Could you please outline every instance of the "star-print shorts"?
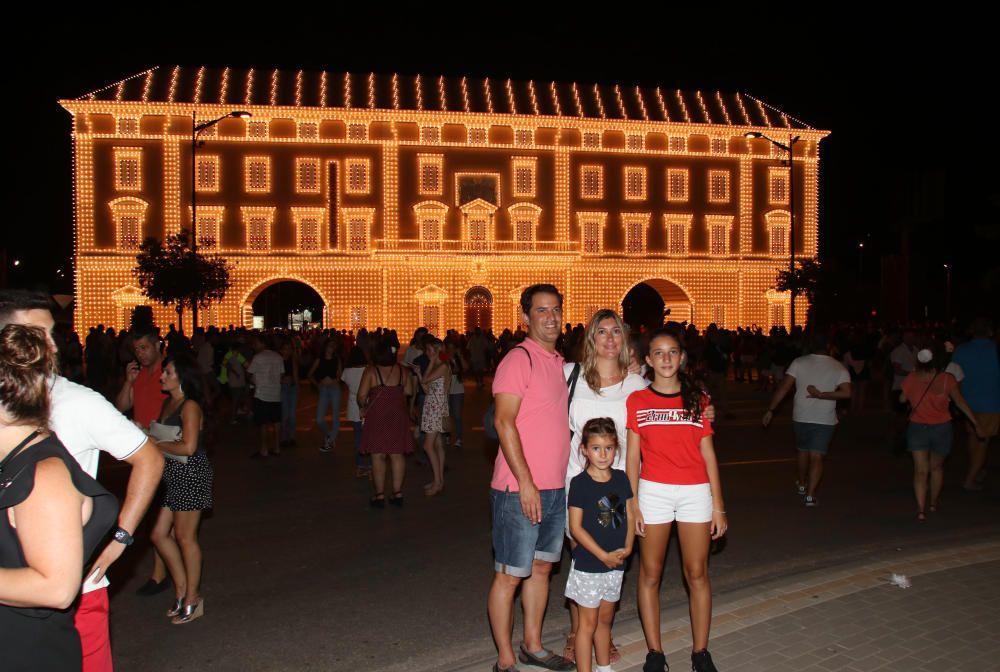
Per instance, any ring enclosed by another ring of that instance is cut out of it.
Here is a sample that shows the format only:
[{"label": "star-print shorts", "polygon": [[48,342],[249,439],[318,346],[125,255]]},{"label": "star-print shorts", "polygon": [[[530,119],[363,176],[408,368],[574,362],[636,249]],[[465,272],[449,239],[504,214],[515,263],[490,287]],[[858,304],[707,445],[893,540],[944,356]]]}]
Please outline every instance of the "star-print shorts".
[{"label": "star-print shorts", "polygon": [[568,577],[565,592],[566,597],[574,601],[581,606],[587,608],[596,608],[600,606],[601,601],[614,603],[619,601],[623,582],[624,571],[620,570],[612,570],[607,572],[595,573],[583,572],[572,567]]}]

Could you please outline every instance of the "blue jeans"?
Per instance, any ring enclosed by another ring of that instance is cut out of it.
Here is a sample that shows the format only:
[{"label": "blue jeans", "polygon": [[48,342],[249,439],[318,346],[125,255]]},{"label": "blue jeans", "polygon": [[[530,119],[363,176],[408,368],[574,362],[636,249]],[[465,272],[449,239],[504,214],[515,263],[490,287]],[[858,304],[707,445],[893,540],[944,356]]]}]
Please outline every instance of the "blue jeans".
[{"label": "blue jeans", "polygon": [[[319,386],[319,397],[316,415],[316,423],[326,439],[335,442],[340,428],[341,392],[341,387],[339,383]],[[325,421],[326,411],[329,406],[332,410],[332,425],[328,427]]]},{"label": "blue jeans", "polygon": [[463,423],[464,393],[458,394],[449,394],[449,414],[451,419],[453,430],[450,434],[453,441],[458,441],[462,439],[463,431]]},{"label": "blue jeans", "polygon": [[298,393],[298,386],[294,383],[281,383],[281,440],[294,440],[296,428],[296,416]]},{"label": "blue jeans", "polygon": [[522,578],[531,576],[533,559],[552,563],[560,561],[566,520],[566,498],[564,489],[540,490],[542,517],[541,524],[533,524],[524,516],[518,492],[501,491],[490,488],[492,515],[492,536],[495,559],[494,571]]}]

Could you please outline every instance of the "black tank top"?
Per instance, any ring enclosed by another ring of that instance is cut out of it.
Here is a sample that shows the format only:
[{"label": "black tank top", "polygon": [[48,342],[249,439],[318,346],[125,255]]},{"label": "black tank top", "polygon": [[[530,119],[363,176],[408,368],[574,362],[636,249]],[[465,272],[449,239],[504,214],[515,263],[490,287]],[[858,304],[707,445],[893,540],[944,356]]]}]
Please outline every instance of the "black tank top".
[{"label": "black tank top", "polygon": [[[55,436],[51,435],[39,442],[16,453],[12,451],[0,465],[0,567],[9,568],[28,567],[15,529],[10,524],[7,509],[26,500],[34,488],[36,466],[40,461],[53,457],[61,459],[69,471],[73,485],[81,494],[93,498],[93,508],[90,518],[83,527],[84,559],[85,566],[116,520],[119,506],[116,498],[84,471]],[[17,608],[0,605],[0,666],[6,672],[25,670],[60,670],[79,669],[82,665],[80,640],[74,625],[74,615],[80,598],[70,608],[63,610],[40,608]],[[81,566],[81,583],[84,570]]]}]

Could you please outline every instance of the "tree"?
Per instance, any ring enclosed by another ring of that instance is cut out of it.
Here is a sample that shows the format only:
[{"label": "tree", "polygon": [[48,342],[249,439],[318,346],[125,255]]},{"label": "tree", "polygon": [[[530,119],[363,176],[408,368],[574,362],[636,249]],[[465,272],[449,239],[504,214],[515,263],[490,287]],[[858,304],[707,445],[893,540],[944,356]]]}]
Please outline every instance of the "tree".
[{"label": "tree", "polygon": [[837,313],[842,310],[841,301],[842,296],[847,297],[845,291],[851,285],[836,270],[822,263],[817,259],[798,260],[794,272],[790,270],[779,270],[775,288],[780,291],[794,291],[796,295],[805,295],[809,303],[807,323],[815,325],[819,323],[825,324],[837,318]]},{"label": "tree", "polygon": [[179,328],[184,309],[196,306],[204,308],[222,299],[231,285],[230,276],[232,265],[220,257],[206,257],[190,248],[190,234],[186,229],[169,236],[162,242],[155,238],[149,238],[142,245],[136,258],[137,266],[132,270],[146,297],[163,305],[173,305],[178,315]]}]

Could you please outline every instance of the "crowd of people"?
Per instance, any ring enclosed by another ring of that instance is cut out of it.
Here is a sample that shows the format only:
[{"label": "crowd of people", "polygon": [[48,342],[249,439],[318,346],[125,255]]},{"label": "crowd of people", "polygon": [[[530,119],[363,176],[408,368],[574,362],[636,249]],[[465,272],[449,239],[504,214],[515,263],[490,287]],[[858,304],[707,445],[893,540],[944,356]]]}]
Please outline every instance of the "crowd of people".
[{"label": "crowd of people", "polygon": [[[67,506],[83,506],[83,547],[63,557],[59,568],[20,566],[17,552],[55,539],[31,532],[32,490],[0,489],[0,506],[29,522],[0,529],[0,620],[15,610],[65,610],[66,586],[40,589],[34,602],[11,582],[65,576],[65,566],[88,566],[87,581],[70,619],[26,620],[36,631],[0,628],[0,640],[61,642],[51,654],[62,657],[78,640],[85,670],[111,669],[105,572],[125,549],[148,506],[158,509],[151,537],[155,550],[152,574],[138,592],[150,596],[173,588],[174,600],[164,614],[176,625],[202,618],[200,516],[213,505],[212,441],[223,425],[253,419],[259,438],[250,458],[270,460],[302,441],[324,454],[338,449],[342,413],[351,426],[355,476],[371,481],[370,508],[403,507],[407,457],[417,451],[431,473],[423,492],[430,498],[445,493],[446,453],[466,437],[465,383],[483,389],[492,375],[493,404],[484,419],[499,444],[490,490],[495,570],[487,605],[500,671],[514,669],[518,661],[553,669],[608,670],[620,657],[611,634],[626,558],[638,549],[637,603],[649,652],[644,671],[667,668],[659,633],[660,587],[668,541],[676,525],[690,601],[693,670],[714,671],[707,644],[712,611],[707,549],[728,527],[713,442],[713,421],[731,415],[727,390],[740,383],[771,394],[761,421],[767,427],[785,399],[792,396],[797,491],[806,507],[818,506],[825,457],[838,422],[849,413],[885,412],[889,444],[912,455],[918,521],[940,508],[945,459],[951,450],[953,415],[968,419],[970,464],[963,488],[982,489],[986,449],[1000,422],[1000,368],[990,323],[978,319],[966,334],[939,323],[885,330],[874,325],[834,325],[828,329],[726,329],[679,324],[632,333],[615,310],[599,310],[586,325],[562,324],[562,297],[553,285],[534,285],[521,296],[524,327],[495,336],[490,330],[448,331],[441,340],[421,327],[404,345],[393,329],[197,329],[189,338],[171,325],[163,333],[148,319],[138,319],[129,331],[92,327],[83,344],[71,328],[54,324],[47,295],[6,290],[0,294],[0,381],[4,418],[0,448],[0,480],[25,469],[37,471],[36,492],[60,491]],[[567,584],[569,635],[560,654],[545,649],[540,641],[551,570],[566,543],[573,557]],[[132,464],[127,494],[115,519],[112,499],[94,480],[99,449]],[[315,388],[317,432],[306,434],[295,427],[302,387]],[[516,654],[512,642],[512,608],[519,589],[525,614],[523,644]],[[47,533],[67,535],[66,522],[43,520]],[[114,539],[101,549],[99,542],[116,522]]]}]

